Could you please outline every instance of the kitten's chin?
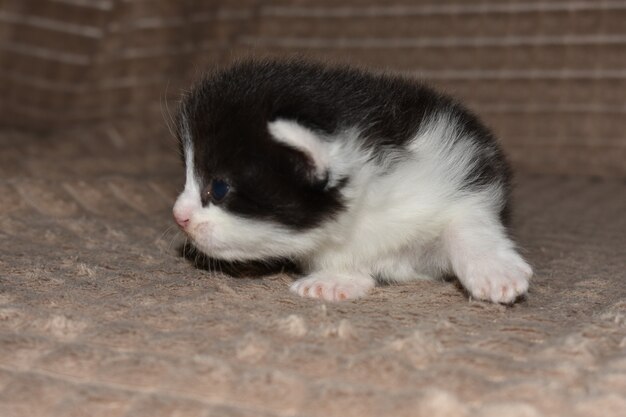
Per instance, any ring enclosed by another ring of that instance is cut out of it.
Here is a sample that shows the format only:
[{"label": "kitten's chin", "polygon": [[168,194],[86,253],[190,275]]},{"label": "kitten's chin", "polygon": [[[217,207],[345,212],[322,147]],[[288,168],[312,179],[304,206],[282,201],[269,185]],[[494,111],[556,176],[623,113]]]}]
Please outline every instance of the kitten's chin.
[{"label": "kitten's chin", "polygon": [[[236,217],[223,222],[201,223],[187,232],[195,247],[204,254],[212,258],[228,261],[259,261],[280,258],[300,258],[314,252],[322,239],[320,237],[320,229],[299,232],[295,232],[275,224],[242,220]],[[228,224],[229,228],[223,227],[216,228],[214,224]]]},{"label": "kitten's chin", "polygon": [[229,247],[209,244],[193,239],[192,240],[194,247],[211,258],[234,262],[241,261],[255,261],[264,259],[267,255],[254,253],[254,251],[246,250],[239,247]]}]

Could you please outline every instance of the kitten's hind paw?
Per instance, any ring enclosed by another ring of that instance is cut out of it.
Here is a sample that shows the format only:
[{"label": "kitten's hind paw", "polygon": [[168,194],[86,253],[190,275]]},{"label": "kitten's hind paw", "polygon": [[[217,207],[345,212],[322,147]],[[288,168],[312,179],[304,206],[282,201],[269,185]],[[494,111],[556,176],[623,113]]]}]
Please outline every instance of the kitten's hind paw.
[{"label": "kitten's hind paw", "polygon": [[514,251],[509,251],[504,254],[490,258],[478,258],[473,260],[472,264],[468,267],[465,275],[459,278],[473,298],[481,300],[486,300],[491,302],[508,304],[513,302],[528,291],[529,281],[532,275],[532,270],[528,264],[518,255]]}]

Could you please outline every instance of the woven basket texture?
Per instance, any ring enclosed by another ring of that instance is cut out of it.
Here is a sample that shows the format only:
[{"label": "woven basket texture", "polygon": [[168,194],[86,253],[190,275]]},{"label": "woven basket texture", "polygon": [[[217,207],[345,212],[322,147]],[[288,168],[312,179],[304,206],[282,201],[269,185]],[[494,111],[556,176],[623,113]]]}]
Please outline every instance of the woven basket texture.
[{"label": "woven basket texture", "polygon": [[626,174],[626,28],[626,1],[581,0],[435,1],[371,0],[220,0],[3,0],[0,7],[0,124],[47,129],[130,117],[145,122],[162,116],[165,101],[175,102],[185,88],[205,70],[243,56],[290,56],[297,54],[334,62],[345,62],[411,74],[424,79],[462,99],[488,122],[499,136],[516,167],[524,172],[622,177]]}]

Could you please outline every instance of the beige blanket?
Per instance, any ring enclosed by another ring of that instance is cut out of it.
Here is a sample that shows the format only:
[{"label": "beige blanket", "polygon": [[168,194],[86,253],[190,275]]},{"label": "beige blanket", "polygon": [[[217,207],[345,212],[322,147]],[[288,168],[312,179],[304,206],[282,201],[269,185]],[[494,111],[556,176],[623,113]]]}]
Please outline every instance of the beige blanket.
[{"label": "beige blanket", "polygon": [[239,278],[199,269],[179,254],[180,238],[172,225],[170,207],[183,178],[173,139],[144,126],[118,124],[63,131],[52,137],[0,132],[0,417],[116,416],[233,416],[457,416],[623,416],[626,409],[626,187],[622,181],[522,176],[516,194],[516,234],[537,273],[527,300],[511,307],[472,301],[452,282],[420,282],[376,288],[367,299],[331,305],[298,298],[286,290],[293,277],[279,271],[258,278],[244,270]]}]

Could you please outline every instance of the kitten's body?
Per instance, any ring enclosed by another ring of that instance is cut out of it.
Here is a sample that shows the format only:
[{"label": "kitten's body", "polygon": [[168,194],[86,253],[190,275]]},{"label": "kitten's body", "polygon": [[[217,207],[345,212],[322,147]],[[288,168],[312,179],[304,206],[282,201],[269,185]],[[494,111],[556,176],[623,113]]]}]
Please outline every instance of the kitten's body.
[{"label": "kitten's body", "polygon": [[[396,77],[373,75],[346,68],[330,68],[303,62],[258,62],[248,61],[205,78],[182,103],[178,126],[187,168],[187,183],[174,208],[175,217],[200,250],[213,257],[236,260],[288,257],[299,261],[308,274],[294,283],[291,289],[301,295],[332,300],[361,297],[374,286],[376,280],[399,281],[455,274],[473,297],[499,302],[510,302],[527,290],[532,270],[516,252],[503,224],[508,216],[510,177],[508,167],[492,135],[472,114],[451,100],[414,81]],[[224,183],[228,193],[218,201],[214,197],[221,193]]]}]

